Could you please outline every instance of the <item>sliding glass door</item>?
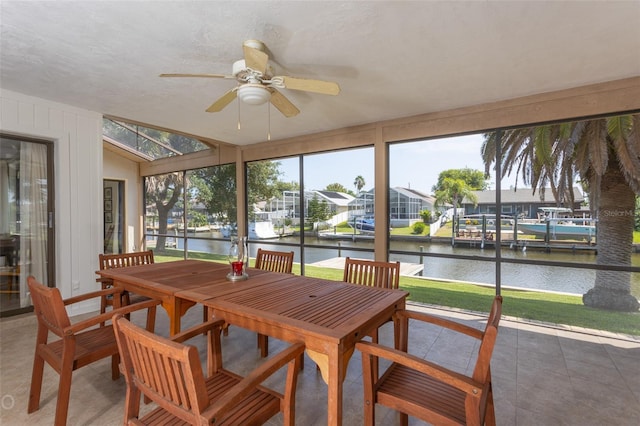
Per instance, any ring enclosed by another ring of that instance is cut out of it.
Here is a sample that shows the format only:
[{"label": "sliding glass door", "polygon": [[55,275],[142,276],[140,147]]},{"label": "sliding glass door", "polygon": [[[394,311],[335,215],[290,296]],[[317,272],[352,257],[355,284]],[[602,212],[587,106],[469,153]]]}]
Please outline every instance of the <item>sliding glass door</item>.
[{"label": "sliding glass door", "polygon": [[0,317],[27,311],[31,308],[25,277],[32,275],[42,282],[50,286],[54,286],[53,237],[53,214],[52,143],[42,142],[7,136],[0,136]]}]

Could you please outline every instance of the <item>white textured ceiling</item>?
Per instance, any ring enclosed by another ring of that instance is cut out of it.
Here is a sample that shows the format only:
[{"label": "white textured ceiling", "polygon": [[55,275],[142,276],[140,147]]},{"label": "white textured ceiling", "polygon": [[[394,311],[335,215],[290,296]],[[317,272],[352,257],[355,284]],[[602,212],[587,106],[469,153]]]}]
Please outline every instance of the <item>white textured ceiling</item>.
[{"label": "white textured ceiling", "polygon": [[103,113],[236,144],[265,141],[269,116],[266,106],[241,105],[241,130],[237,130],[238,107],[235,101],[220,113],[207,113],[204,109],[236,83],[230,79],[161,79],[157,74],[174,72],[231,74],[231,64],[242,57],[242,42],[248,39],[260,39],[267,45],[278,74],[336,81],[343,91],[336,97],[282,89],[283,93],[302,111],[298,116],[286,119],[273,107],[270,115],[272,140],[372,122],[500,100],[640,75],[640,1],[543,2],[537,1],[419,1],[357,1],[341,2],[319,1],[228,1],[184,2],[135,1],[30,2],[0,1],[0,84],[2,88]]}]

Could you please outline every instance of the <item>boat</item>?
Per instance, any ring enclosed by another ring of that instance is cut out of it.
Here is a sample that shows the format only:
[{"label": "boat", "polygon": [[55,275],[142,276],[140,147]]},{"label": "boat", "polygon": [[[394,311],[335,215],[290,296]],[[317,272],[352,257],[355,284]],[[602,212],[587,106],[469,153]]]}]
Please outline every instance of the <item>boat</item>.
[{"label": "boat", "polygon": [[270,239],[279,238],[279,235],[275,231],[272,221],[254,221],[249,223],[249,239]]},{"label": "boat", "polygon": [[373,218],[369,217],[359,217],[354,220],[354,228],[362,233],[374,233],[375,229],[375,223]]},{"label": "boat", "polygon": [[539,207],[538,220],[531,222],[524,220],[517,223],[518,230],[525,234],[531,234],[546,237],[548,233],[551,239],[574,239],[591,241],[596,235],[595,219],[587,218],[566,217],[572,213],[572,209],[556,207]]},{"label": "boat", "polygon": [[[253,221],[249,223],[249,234],[248,232],[249,239],[255,240],[256,239],[273,239],[281,237],[275,232],[274,226],[271,221]],[[224,238],[228,238],[233,235],[237,235],[238,234],[236,225],[228,225],[219,229],[221,233]]]}]

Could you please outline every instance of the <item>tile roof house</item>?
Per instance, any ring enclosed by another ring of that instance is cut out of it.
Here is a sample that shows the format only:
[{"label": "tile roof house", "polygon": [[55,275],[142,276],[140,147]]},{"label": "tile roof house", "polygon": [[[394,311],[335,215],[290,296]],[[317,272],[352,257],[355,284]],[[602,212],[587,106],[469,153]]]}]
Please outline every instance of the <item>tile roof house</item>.
[{"label": "tile roof house", "polygon": [[[420,215],[420,211],[427,210],[434,212],[436,210],[434,197],[418,190],[400,187],[394,187],[389,189],[389,204],[390,226],[397,227],[409,226],[418,221],[423,221]],[[351,216],[374,216],[374,189],[371,190],[362,192],[354,199],[350,203],[350,212]]]},{"label": "tile roof house", "polygon": [[[502,190],[500,194],[502,203],[502,210],[501,214],[506,215],[514,216],[518,215],[525,218],[537,218],[537,212],[540,207],[566,207],[571,208],[576,212],[588,212],[588,209],[583,206],[587,201],[586,197],[578,187],[573,187],[574,200],[574,204],[570,206],[563,203],[558,204],[552,194],[551,188],[547,188],[543,191],[535,190],[535,194],[531,188],[513,188]],[[486,190],[484,191],[473,191],[477,198],[477,205],[475,205],[469,200],[465,198],[462,204],[466,215],[487,213],[492,214],[496,213],[496,190]]]}]

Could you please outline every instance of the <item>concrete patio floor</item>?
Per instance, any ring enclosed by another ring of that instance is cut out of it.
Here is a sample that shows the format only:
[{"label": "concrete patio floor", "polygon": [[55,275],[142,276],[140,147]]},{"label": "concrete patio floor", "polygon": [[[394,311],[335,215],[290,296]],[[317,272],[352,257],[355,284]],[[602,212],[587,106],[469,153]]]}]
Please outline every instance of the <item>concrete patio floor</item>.
[{"label": "concrete patio floor", "polygon": [[[498,425],[640,425],[640,340],[618,338],[604,333],[579,333],[561,328],[536,325],[505,318],[501,322],[497,345],[492,362],[492,368],[497,421]],[[37,322],[32,314],[0,320],[0,425],[50,424],[54,417],[58,375],[46,366],[40,409],[29,416],[26,412]],[[125,388],[124,380],[111,381],[110,360],[103,360],[74,372],[68,420],[68,425],[122,425]],[[461,372],[467,372],[475,361],[476,342],[430,326],[411,323],[412,352]],[[308,357],[299,379],[296,401],[296,421],[299,426],[326,425],[326,385]],[[232,326],[229,335],[222,340],[225,367],[244,375],[261,362],[254,333]],[[360,355],[357,351],[351,360],[344,386],[344,426],[362,424],[362,384]],[[424,311],[452,318],[480,328],[486,319],[477,314],[442,310],[411,303],[407,308]],[[397,425],[397,413],[379,406],[376,411],[376,425]],[[183,319],[183,328],[202,320],[201,308],[192,308]],[[160,308],[156,328],[159,334],[167,335],[168,325],[166,314]],[[392,325],[387,323],[381,331],[381,342],[387,344],[392,342]],[[280,373],[266,384],[279,390],[284,382],[284,373]],[[287,344],[270,338],[270,354],[278,352]],[[204,361],[204,339],[196,338],[191,343],[198,346]],[[133,321],[143,325],[144,317],[140,314],[134,314]],[[269,421],[269,425],[283,424],[278,415]],[[410,418],[410,425],[421,425],[425,423]]]}]

